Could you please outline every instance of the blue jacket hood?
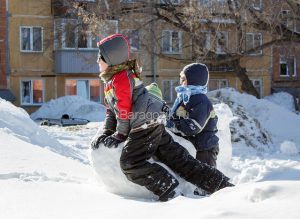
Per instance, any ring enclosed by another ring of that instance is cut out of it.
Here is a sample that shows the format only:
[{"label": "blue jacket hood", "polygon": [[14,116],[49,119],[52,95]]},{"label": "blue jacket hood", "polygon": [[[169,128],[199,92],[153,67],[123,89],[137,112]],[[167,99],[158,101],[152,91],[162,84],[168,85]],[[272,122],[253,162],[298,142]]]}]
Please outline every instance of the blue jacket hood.
[{"label": "blue jacket hood", "polygon": [[208,84],[209,77],[209,74],[207,66],[205,64],[197,63],[191,63],[193,64],[186,65],[183,69],[182,71],[185,75],[187,80],[187,84],[190,85],[192,85],[199,86],[197,85],[204,86]]}]

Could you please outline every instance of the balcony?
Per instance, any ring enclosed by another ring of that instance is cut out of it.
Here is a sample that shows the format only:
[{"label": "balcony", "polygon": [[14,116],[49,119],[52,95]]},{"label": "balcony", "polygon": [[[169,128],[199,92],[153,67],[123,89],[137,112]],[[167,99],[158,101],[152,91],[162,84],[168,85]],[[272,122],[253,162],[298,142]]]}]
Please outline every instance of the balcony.
[{"label": "balcony", "polygon": [[66,49],[64,50],[56,50],[55,53],[55,73],[60,74],[68,73],[72,73],[79,74],[77,73],[86,74],[95,73],[99,73],[99,67],[96,61],[97,57],[98,50],[90,49]]}]

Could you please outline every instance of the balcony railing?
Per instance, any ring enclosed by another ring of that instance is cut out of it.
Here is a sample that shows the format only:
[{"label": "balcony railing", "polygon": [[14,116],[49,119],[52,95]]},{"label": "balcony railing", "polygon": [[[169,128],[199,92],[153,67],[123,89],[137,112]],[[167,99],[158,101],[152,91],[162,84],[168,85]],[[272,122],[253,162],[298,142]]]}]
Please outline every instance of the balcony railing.
[{"label": "balcony railing", "polygon": [[98,50],[75,49],[73,50],[69,49],[69,50],[65,49],[67,50],[56,50],[55,53],[55,73],[99,73],[99,67],[96,61],[97,55]]}]

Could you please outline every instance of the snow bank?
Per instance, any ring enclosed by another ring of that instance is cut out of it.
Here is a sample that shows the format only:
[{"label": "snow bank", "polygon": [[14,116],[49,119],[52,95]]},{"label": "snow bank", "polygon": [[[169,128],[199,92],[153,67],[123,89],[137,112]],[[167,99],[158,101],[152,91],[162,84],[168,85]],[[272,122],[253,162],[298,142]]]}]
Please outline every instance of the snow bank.
[{"label": "snow bank", "polygon": [[[122,172],[120,168],[119,161],[124,143],[121,143],[117,149],[111,149],[101,146],[95,151],[91,150],[91,155],[90,157],[91,163],[95,171],[96,175],[100,182],[104,184],[107,190],[113,193],[118,194],[125,196],[145,198],[152,199],[156,197],[144,188],[133,183],[127,180],[125,176]],[[219,129],[218,136],[220,139],[220,153],[217,162],[218,168],[226,174],[228,173],[231,166],[231,159],[232,153],[231,138],[230,133],[229,124],[233,118],[232,114],[229,107],[225,104],[217,104],[215,107],[216,113],[219,119],[218,128]],[[195,157],[196,152],[193,145],[188,141],[180,137],[170,134],[175,138],[173,139],[182,145],[189,151],[191,155]],[[188,196],[191,195],[195,188],[196,187],[188,183],[177,177],[180,182],[181,191]]]},{"label": "snow bank", "polygon": [[105,107],[102,105],[95,102],[90,101],[79,96],[65,96],[58,98],[45,103],[35,112],[30,115],[33,120],[40,118],[45,118],[60,119],[64,114],[68,114],[70,117],[75,118],[86,119],[90,121],[103,121],[105,114]]},{"label": "snow bank", "polygon": [[290,94],[286,92],[277,92],[279,93],[275,93],[269,96],[264,97],[264,99],[265,99],[284,108],[290,111],[295,112],[295,108],[293,96]]},{"label": "snow bank", "polygon": [[15,179],[26,182],[36,182],[38,181],[43,182],[47,181],[58,182],[72,182],[79,183],[80,180],[91,176],[91,171],[88,166],[76,161],[77,160],[70,159],[48,150],[25,141],[21,137],[21,139],[11,133],[3,132],[0,127],[0,181],[6,179],[6,180]]},{"label": "snow bank", "polygon": [[0,98],[0,131],[16,137],[26,142],[43,147],[49,148],[51,150],[65,156],[81,159],[77,155],[75,151],[70,148],[66,147],[58,142],[57,140],[49,136],[47,132],[41,129],[29,116],[26,111],[21,108],[15,106],[9,102]]},{"label": "snow bank", "polygon": [[[276,104],[264,99],[258,99],[251,95],[240,93],[231,88],[221,89],[217,91],[213,91],[209,93],[210,96],[216,98],[220,101],[227,103],[231,109],[233,113],[239,120],[232,121],[234,125],[233,136],[237,135],[241,139],[232,139],[236,144],[240,144],[244,142],[247,146],[252,146],[260,148],[270,147],[279,150],[280,144],[286,140],[296,143],[296,142],[300,142],[300,131],[299,127],[300,121],[300,116]],[[252,125],[247,121],[252,121]],[[246,124],[250,125],[248,128]]]}]

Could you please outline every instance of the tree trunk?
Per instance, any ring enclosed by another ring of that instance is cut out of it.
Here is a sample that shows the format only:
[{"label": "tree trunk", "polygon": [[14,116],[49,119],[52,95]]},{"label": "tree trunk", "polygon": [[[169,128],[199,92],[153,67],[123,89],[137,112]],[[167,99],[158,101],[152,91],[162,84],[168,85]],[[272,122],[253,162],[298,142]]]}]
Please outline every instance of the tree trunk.
[{"label": "tree trunk", "polygon": [[259,100],[260,96],[259,93],[257,91],[253,85],[253,84],[249,78],[247,74],[246,68],[241,68],[243,67],[239,66],[240,65],[236,66],[236,72],[237,76],[240,80],[242,83],[241,89],[247,93],[252,95],[258,98]]}]

